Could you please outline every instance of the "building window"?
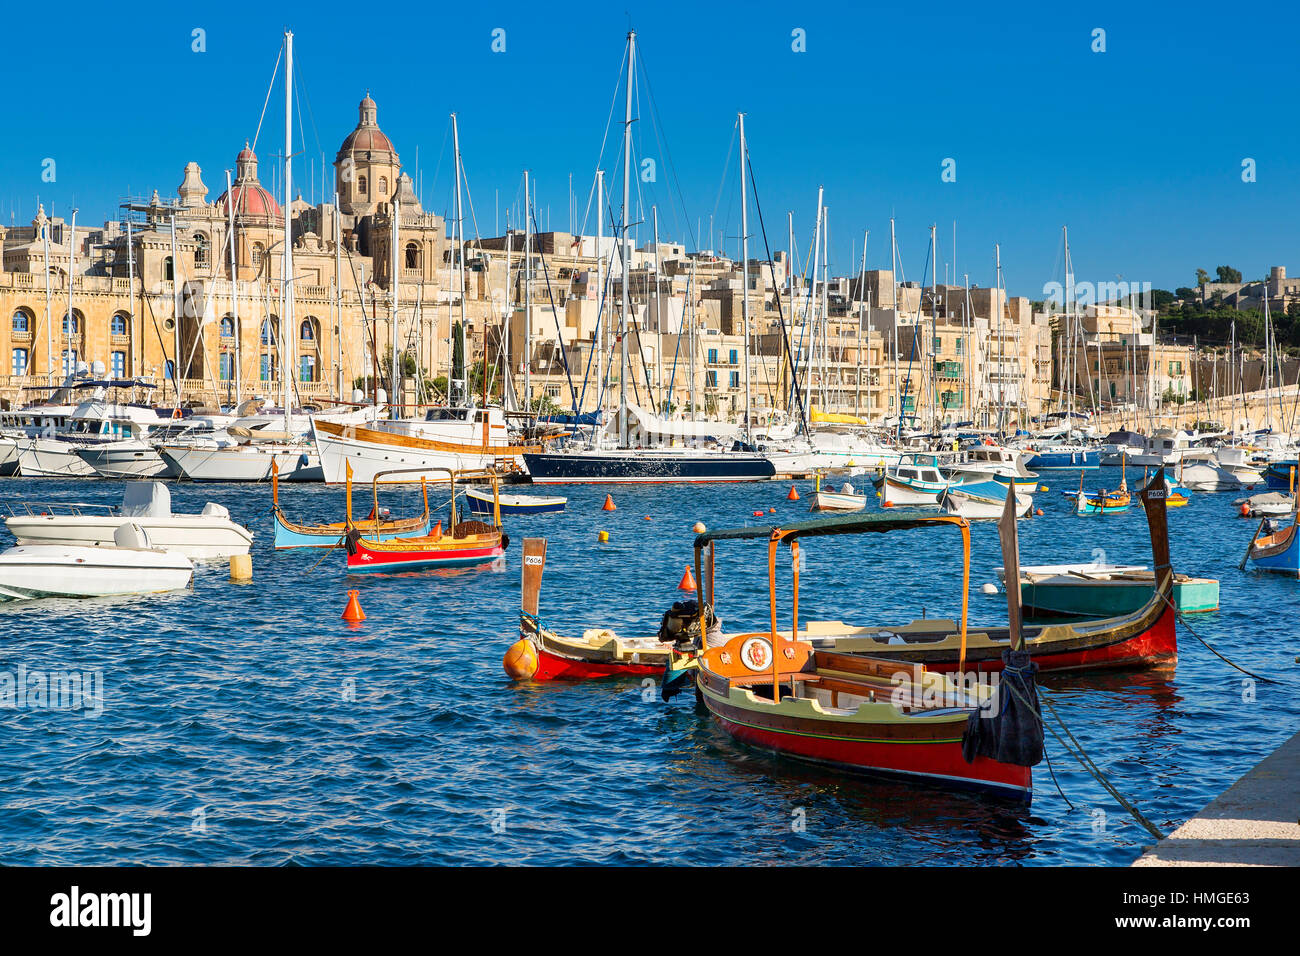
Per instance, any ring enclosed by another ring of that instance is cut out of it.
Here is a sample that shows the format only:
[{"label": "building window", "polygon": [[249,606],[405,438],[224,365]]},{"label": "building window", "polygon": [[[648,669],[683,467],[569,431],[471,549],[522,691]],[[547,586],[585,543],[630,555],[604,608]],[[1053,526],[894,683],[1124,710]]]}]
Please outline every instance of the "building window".
[{"label": "building window", "polygon": [[936,352],[942,352],[942,338],[939,336],[933,336],[933,350]]},{"label": "building window", "polygon": [[118,379],[125,378],[126,374],[126,353],[123,351],[112,351],[110,358],[110,363],[111,373],[113,377]]},{"label": "building window", "polygon": [[121,314],[114,314],[110,320],[110,334],[113,336],[125,336],[128,334],[127,317]]},{"label": "building window", "polygon": [[222,318],[220,326],[220,335],[224,338],[234,338],[235,334],[235,326],[233,316],[226,315]]},{"label": "building window", "polygon": [[71,375],[76,371],[77,365],[77,350],[62,350],[62,367],[64,376]]},{"label": "building window", "polygon": [[195,238],[195,242],[196,246],[194,256],[195,266],[201,268],[205,268],[208,266],[209,252],[209,248],[207,236],[202,233],[196,233]]},{"label": "building window", "polygon": [[263,246],[259,243],[254,242],[251,247],[250,252],[250,262],[254,271],[260,271],[264,254]]},{"label": "building window", "polygon": [[300,330],[300,339],[303,341],[309,341],[313,342],[317,339],[316,330],[316,319],[309,317],[301,323]]},{"label": "building window", "polygon": [[28,350],[20,348],[14,348],[11,354],[11,374],[15,376],[21,376],[26,374],[29,356]]},{"label": "building window", "polygon": [[718,350],[715,348],[710,348],[707,352],[707,362],[710,364],[716,364],[718,360]]},{"label": "building window", "polygon": [[305,383],[310,383],[315,381],[316,360],[314,356],[300,356],[299,380]]},{"label": "building window", "polygon": [[738,351],[735,349],[731,349],[729,353],[729,360],[730,364],[737,364],[738,360]]},{"label": "building window", "polygon": [[387,195],[388,185],[386,177],[380,177],[378,185],[378,194],[381,199]]},{"label": "building window", "polygon": [[171,256],[164,258],[162,265],[163,279],[166,280],[172,280],[174,277],[173,261]]},{"label": "building window", "polygon": [[233,357],[231,353],[227,352],[222,352],[219,356],[219,379],[222,381],[229,381],[233,380]]},{"label": "building window", "polygon": [[164,372],[164,377],[168,380],[175,380],[175,364],[173,360],[169,359],[165,361]]},{"label": "building window", "polygon": [[707,370],[705,381],[706,388],[717,388],[717,372],[713,370]]},{"label": "building window", "polygon": [[269,354],[263,353],[260,357],[260,379],[263,381],[273,381],[275,368],[273,357]]},{"label": "building window", "polygon": [[268,345],[274,344],[273,340],[274,338],[275,326],[278,326],[278,318],[273,316],[263,321],[261,328],[261,344]]},{"label": "building window", "polygon": [[30,318],[26,311],[20,309],[14,312],[12,316],[12,332],[17,333],[26,333],[30,331]]},{"label": "building window", "polygon": [[405,248],[405,268],[414,270],[420,268],[420,251],[418,245],[414,242],[409,242]]},{"label": "building window", "polygon": [[962,352],[962,339],[958,337],[955,341],[955,351],[959,356]]},{"label": "building window", "polygon": [[357,183],[358,193],[363,196],[367,193],[367,177],[363,175],[358,177]]},{"label": "building window", "polygon": [[65,313],[62,326],[63,335],[75,335],[79,334],[80,328],[79,316],[75,311],[71,313]]},{"label": "building window", "polygon": [[738,388],[740,382],[739,377],[739,373],[735,371],[729,372],[729,386],[733,389]]}]

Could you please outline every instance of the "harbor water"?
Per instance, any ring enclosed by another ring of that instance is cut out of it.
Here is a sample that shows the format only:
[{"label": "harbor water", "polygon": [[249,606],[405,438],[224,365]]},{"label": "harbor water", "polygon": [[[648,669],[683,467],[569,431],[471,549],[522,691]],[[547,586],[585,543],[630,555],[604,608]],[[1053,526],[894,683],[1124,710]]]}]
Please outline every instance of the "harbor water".
[{"label": "harbor water", "polygon": [[[25,704],[0,710],[0,864],[1022,864],[1127,865],[1155,840],[1047,733],[1048,764],[1035,768],[1033,804],[1025,809],[972,795],[835,774],[741,747],[697,711],[689,693],[664,704],[657,689],[634,681],[520,685],[506,679],[500,658],[517,636],[521,540],[542,535],[550,541],[540,615],[556,631],[608,626],[625,636],[653,633],[691,557],[694,521],[714,528],[806,519],[811,483],[798,483],[803,501],[786,501],[786,482],[728,486],[546,488],[570,498],[565,514],[505,518],[511,543],[504,561],[484,569],[348,577],[342,551],[273,552],[268,486],[172,484],[172,510],[187,513],[215,500],[255,531],[252,582],[231,583],[225,562],[199,568],[190,591],[127,599],[0,604],[0,675],[71,670],[102,674],[102,706],[78,711]],[[1229,494],[1200,494],[1169,515],[1174,570],[1221,579],[1221,610],[1191,618],[1192,628],[1226,658],[1283,684],[1260,683],[1220,661],[1179,623],[1179,661],[1166,669],[1043,677],[1041,690],[1113,785],[1165,833],[1175,828],[1296,731],[1300,716],[1296,660],[1300,582],[1237,568],[1256,522],[1238,517]],[[900,625],[920,615],[955,618],[960,614],[961,546],[956,529],[941,528],[807,540],[803,548],[800,618]],[[1046,514],[1019,523],[1022,564],[1092,561],[1151,565],[1149,539],[1141,507],[1119,515],[1076,517],[1059,491],[1078,488],[1078,471],[1046,472],[1035,502]],[[766,550],[762,541],[720,543],[717,611],[726,628],[767,627]],[[995,525],[979,521],[973,528],[972,623],[1006,622],[1005,596],[980,593],[1001,562]],[[120,502],[121,482],[3,479],[5,500]],[[298,484],[281,489],[284,509],[295,520],[340,520],[343,490]],[[395,517],[417,512],[418,491],[385,495]],[[357,626],[339,620],[352,588],[368,618]],[[1088,487],[1116,484],[1117,469],[1088,472]],[[599,509],[610,490],[618,510]]]}]

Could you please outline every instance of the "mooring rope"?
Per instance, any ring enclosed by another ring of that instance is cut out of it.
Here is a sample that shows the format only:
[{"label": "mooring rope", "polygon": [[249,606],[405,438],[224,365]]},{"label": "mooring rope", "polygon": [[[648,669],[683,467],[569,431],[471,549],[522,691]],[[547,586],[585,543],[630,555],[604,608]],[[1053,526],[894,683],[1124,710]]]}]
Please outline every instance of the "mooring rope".
[{"label": "mooring rope", "polygon": [[1275,678],[1266,677],[1255,673],[1237,664],[1219,652],[1197,633],[1191,626],[1183,612],[1180,611],[1168,595],[1162,595],[1162,599],[1167,603],[1174,612],[1178,620],[1186,629],[1189,634],[1195,638],[1213,654],[1228,665],[1252,678],[1266,683],[1295,686],[1294,683]]}]

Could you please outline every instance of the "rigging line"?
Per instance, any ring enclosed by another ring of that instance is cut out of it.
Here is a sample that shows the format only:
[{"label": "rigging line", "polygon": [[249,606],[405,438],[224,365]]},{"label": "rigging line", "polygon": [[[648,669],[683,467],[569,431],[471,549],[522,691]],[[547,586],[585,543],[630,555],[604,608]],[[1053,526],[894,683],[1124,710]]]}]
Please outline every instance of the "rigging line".
[{"label": "rigging line", "polygon": [[[672,157],[665,138],[661,138],[662,122],[654,94],[647,62],[642,50],[640,64],[654,122],[655,135],[661,151],[666,160],[674,184],[677,190],[682,215],[686,216],[686,202]],[[695,251],[699,251],[698,235],[693,234],[688,220],[686,231],[693,239]],[[674,210],[674,227],[679,235],[682,228],[676,219],[676,210]]]},{"label": "rigging line", "polygon": [[617,103],[619,90],[623,85],[624,66],[627,60],[628,47],[625,45],[612,95],[610,108],[598,155],[597,167],[600,167],[608,140],[608,135],[613,122],[613,116]]},{"label": "rigging line", "polygon": [[[917,359],[917,354],[919,347],[918,333],[921,325],[920,317],[921,303],[921,297],[918,297],[917,320],[913,325],[912,345],[909,354],[907,374],[904,381],[904,396],[910,395],[910,382],[913,362]],[[929,273],[930,261],[930,251],[927,245],[926,264],[922,275],[920,289],[924,291],[926,277]],[[913,415],[919,418],[918,412],[919,407],[914,397],[913,402]],[[902,418],[902,404],[900,400],[900,430]]]},{"label": "rigging line", "polygon": [[306,85],[301,63],[296,61],[295,66],[294,84],[296,93],[295,104],[298,113],[299,133],[304,154],[306,150],[305,131],[306,126],[302,117],[302,102],[306,101],[308,114],[318,150],[323,157],[325,153],[319,136],[309,98],[306,92]]},{"label": "rigging line", "polygon": [[[647,395],[653,402],[654,394],[649,378],[639,326],[634,312],[629,311],[628,318],[631,322],[637,345],[637,356],[641,365],[647,389]],[[629,263],[624,261],[623,256],[624,243],[619,243],[619,252],[620,272],[624,283],[629,282],[631,268]],[[637,404],[641,405],[641,401],[634,372],[629,377],[632,383]],[[623,336],[627,336],[627,330],[622,328],[620,336],[614,336],[621,342]],[[620,369],[620,375],[627,374],[627,369]]]},{"label": "rigging line", "polygon": [[[545,253],[539,249],[537,253],[541,262],[553,319],[555,325],[562,363],[574,406],[574,416],[578,416],[577,399],[577,394],[567,360],[567,354],[563,348],[563,338],[550,279],[548,266]],[[537,230],[537,221],[534,209],[530,202],[526,207],[535,230]],[[552,355],[552,366],[554,360]]]},{"label": "rigging line", "polygon": [[[745,160],[753,193],[767,260],[774,290],[781,329],[782,342],[786,351],[787,358],[793,363],[789,340],[787,335],[779,288],[777,282],[760,202],[758,198],[758,189],[750,158],[746,155]],[[809,433],[796,378],[794,384],[800,422],[804,434]]]},{"label": "rigging line", "polygon": [[[712,212],[712,219],[716,219],[728,178],[732,152],[738,133],[738,122],[733,125],[732,136],[725,154],[726,158],[718,191]],[[711,232],[708,238],[708,243],[711,249],[713,237]]]},{"label": "rigging line", "polygon": [[284,44],[282,40],[277,57],[272,76],[267,88],[267,93],[253,140],[252,149],[255,151],[269,101],[270,96],[274,87],[279,65],[284,52]]}]

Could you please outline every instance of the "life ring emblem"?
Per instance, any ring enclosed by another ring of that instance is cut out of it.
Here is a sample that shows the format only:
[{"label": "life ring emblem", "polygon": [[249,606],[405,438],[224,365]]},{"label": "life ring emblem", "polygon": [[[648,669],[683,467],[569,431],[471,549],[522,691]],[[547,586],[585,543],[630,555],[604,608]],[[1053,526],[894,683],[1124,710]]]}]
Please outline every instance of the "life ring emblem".
[{"label": "life ring emblem", "polygon": [[747,640],[741,646],[740,655],[742,664],[748,669],[755,672],[770,670],[772,663],[772,648],[770,642],[763,638],[755,637]]}]

